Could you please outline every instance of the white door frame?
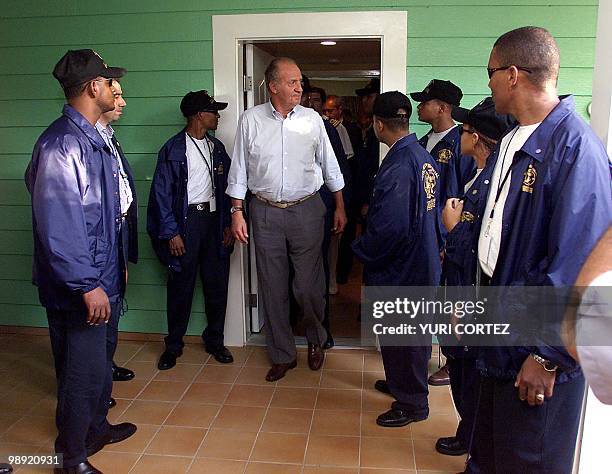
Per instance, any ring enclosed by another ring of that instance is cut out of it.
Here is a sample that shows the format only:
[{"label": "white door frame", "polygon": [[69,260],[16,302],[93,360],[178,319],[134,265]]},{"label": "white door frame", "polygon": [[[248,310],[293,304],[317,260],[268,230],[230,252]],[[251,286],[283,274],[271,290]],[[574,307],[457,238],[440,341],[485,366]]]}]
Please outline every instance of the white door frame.
[{"label": "white door frame", "polygon": [[[307,39],[350,38],[373,38],[381,40],[381,91],[397,90],[406,92],[407,49],[407,11],[368,11],[361,12],[280,13],[276,14],[213,15],[213,50],[214,96],[217,101],[229,102],[228,108],[223,111],[216,135],[224,144],[231,156],[242,100],[241,70],[242,66],[241,41]],[[226,345],[241,346],[245,344],[247,335],[245,298],[246,289],[244,277],[247,265],[238,243],[231,259],[229,291],[225,330]]]}]

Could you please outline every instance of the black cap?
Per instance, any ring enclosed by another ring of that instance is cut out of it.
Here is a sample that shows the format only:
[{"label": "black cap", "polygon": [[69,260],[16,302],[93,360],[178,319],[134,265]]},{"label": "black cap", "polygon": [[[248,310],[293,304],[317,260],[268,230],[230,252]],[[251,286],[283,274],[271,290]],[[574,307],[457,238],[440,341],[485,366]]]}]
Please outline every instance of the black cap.
[{"label": "black cap", "polygon": [[126,69],[118,67],[108,67],[102,58],[94,51],[90,49],[82,49],[80,50],[69,50],[58,62],[55,66],[53,71],[53,75],[58,81],[64,89],[84,83],[97,77],[110,78],[120,78],[127,72]]},{"label": "black cap", "polygon": [[470,110],[465,108],[458,107],[454,107],[451,114],[454,119],[459,122],[470,125],[479,133],[490,139],[497,141],[511,128],[515,125],[516,121],[509,115],[501,115],[496,113],[494,104],[491,97],[487,97],[482,101]]},{"label": "black cap", "polygon": [[412,112],[412,106],[407,96],[399,91],[390,91],[379,95],[375,100],[373,106],[373,113],[376,117],[383,118],[404,118],[409,119]]},{"label": "black cap", "polygon": [[422,92],[415,92],[410,94],[410,97],[417,102],[425,102],[433,99],[437,99],[455,106],[459,106],[463,94],[460,88],[451,82],[446,80],[432,79]]},{"label": "black cap", "polygon": [[380,78],[373,78],[364,88],[356,89],[354,93],[358,96],[366,96],[374,93],[379,94],[380,92]]},{"label": "black cap", "polygon": [[215,113],[226,108],[229,103],[221,102],[216,102],[213,97],[210,96],[206,90],[201,90],[199,91],[191,91],[186,94],[182,100],[180,106],[180,110],[185,117],[189,117],[194,115],[199,112],[208,112]]}]

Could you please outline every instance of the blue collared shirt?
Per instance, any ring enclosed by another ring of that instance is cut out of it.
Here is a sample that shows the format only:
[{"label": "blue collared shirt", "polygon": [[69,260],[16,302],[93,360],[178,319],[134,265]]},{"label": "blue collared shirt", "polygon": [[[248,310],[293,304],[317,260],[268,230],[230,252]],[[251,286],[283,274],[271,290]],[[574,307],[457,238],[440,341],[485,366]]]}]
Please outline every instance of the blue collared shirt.
[{"label": "blue collared shirt", "polygon": [[278,202],[298,200],[315,192],[325,183],[332,193],[341,190],[344,186],[344,180],[321,118],[314,110],[297,105],[284,119],[269,102],[254,107],[244,112],[239,119],[226,193],[235,199],[244,199],[247,189],[266,199]]}]

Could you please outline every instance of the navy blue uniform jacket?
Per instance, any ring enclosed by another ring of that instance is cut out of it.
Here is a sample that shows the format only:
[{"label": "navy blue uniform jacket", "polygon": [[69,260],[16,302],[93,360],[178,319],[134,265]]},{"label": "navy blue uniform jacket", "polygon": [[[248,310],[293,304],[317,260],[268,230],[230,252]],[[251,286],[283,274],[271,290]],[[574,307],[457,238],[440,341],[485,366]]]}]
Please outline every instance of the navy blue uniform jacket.
[{"label": "navy blue uniform jacket", "polygon": [[[158,160],[150,191],[147,213],[147,230],[156,253],[162,263],[175,271],[181,271],[180,258],[169,255],[168,240],[177,235],[181,235],[185,239],[185,222],[187,218],[188,204],[187,186],[188,178],[188,170],[186,152],[186,135],[184,129],[164,143],[158,154]],[[223,144],[217,139],[209,135],[208,138],[214,143],[213,158],[213,173],[215,184],[216,209],[219,214],[219,224],[217,236],[218,251],[221,256],[227,256],[233,248],[223,247],[223,230],[231,225],[230,209],[231,205],[231,198],[225,194],[230,163],[230,159]]]},{"label": "navy blue uniform jacket", "polygon": [[372,286],[378,285],[399,286],[438,286],[440,279],[440,264],[437,231],[437,214],[439,175],[436,165],[432,158],[419,144],[413,133],[395,143],[383,161],[376,176],[368,216],[368,224],[366,233],[359,237],[352,245],[355,254],[364,264],[364,284]]},{"label": "navy blue uniform jacket", "polygon": [[34,244],[33,283],[38,287],[41,304],[49,309],[62,310],[85,310],[81,295],[100,286],[105,291],[111,303],[119,301],[121,271],[119,267],[118,236],[121,221],[118,194],[117,161],[97,131],[82,115],[69,105],[65,105],[62,116],[53,122],[38,139],[25,175],[26,186],[31,194]]},{"label": "navy blue uniform jacket", "polygon": [[[575,111],[573,96],[567,96],[556,106],[515,155],[512,166],[510,190],[504,208],[500,252],[491,283],[497,286],[542,286],[571,287],[587,257],[599,239],[612,223],[612,190],[609,159],[603,146],[592,130]],[[562,347],[540,345],[532,347],[490,347],[484,349],[478,365],[492,376],[514,378],[528,354],[534,352],[565,369],[556,376],[559,383],[580,372],[577,364]],[[487,162],[486,168],[495,166],[499,147]]]}]

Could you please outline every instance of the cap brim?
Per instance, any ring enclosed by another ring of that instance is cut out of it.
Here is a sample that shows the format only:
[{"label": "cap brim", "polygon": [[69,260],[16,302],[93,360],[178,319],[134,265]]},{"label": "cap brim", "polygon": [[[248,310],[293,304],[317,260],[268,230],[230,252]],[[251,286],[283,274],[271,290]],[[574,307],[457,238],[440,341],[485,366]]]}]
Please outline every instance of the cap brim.
[{"label": "cap brim", "polygon": [[124,76],[127,72],[127,70],[123,68],[117,67],[107,67],[100,75],[101,77],[110,78],[119,78]]},{"label": "cap brim", "polygon": [[431,98],[430,96],[423,92],[413,92],[415,93],[410,93],[410,96],[414,101],[419,102],[425,102],[432,99]]},{"label": "cap brim", "polygon": [[204,110],[202,111],[216,111],[223,110],[228,107],[228,103],[222,102],[215,102],[212,104]]},{"label": "cap brim", "polygon": [[461,123],[468,123],[468,119],[470,110],[462,107],[454,106],[451,112],[451,115],[453,119]]}]

